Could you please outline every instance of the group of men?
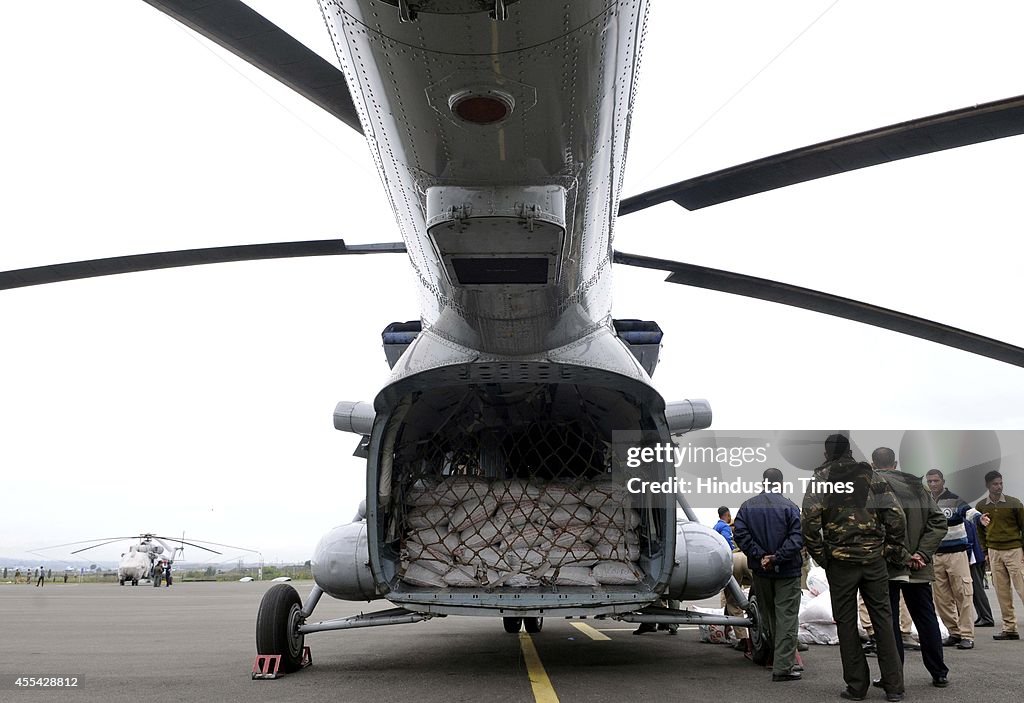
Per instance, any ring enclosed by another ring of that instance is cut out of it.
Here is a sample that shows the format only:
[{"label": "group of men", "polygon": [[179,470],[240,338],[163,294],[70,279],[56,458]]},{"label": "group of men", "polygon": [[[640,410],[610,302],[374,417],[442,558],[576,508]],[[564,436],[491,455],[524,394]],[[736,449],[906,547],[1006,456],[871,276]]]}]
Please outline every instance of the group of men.
[{"label": "group of men", "polygon": [[[802,677],[796,649],[804,553],[825,569],[838,637],[846,687],[840,694],[843,699],[863,701],[871,685],[884,689],[888,701],[903,700],[903,638],[898,636],[901,598],[917,628],[923,660],[936,688],[948,686],[948,668],[944,661],[943,646],[973,649],[975,621],[969,531],[975,528],[982,551],[976,573],[981,575],[985,561],[990,566],[1002,616],[1002,631],[994,635],[996,641],[1019,640],[1012,591],[1024,598],[1024,506],[1019,499],[1004,495],[1002,475],[992,470],[984,477],[988,494],[973,508],[946,488],[941,471],[931,470],[924,478],[897,470],[896,453],[884,446],[873,451],[871,464],[854,460],[847,436],[834,434],[825,441],[825,462],[815,470],[800,508],[782,494],[783,476],[777,468],[764,471],[762,493],[744,502],[732,523],[730,537],[746,557],[753,576],[753,587],[774,648],[772,681],[796,681]],[[858,629],[858,593],[863,600],[871,622],[881,677],[873,682]],[[951,634],[942,640],[936,610]]]}]

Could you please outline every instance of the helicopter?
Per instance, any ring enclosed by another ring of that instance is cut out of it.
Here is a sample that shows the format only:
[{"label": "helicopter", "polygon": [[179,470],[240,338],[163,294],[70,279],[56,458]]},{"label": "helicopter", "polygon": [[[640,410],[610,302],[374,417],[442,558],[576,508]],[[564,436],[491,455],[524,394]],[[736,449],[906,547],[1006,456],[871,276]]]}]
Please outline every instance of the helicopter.
[{"label": "helicopter", "polygon": [[[303,635],[323,630],[417,621],[450,614],[487,614],[537,630],[545,613],[613,616],[640,622],[679,616],[645,608],[662,595],[697,597],[725,586],[722,547],[695,522],[678,529],[670,499],[613,510],[604,530],[635,531],[640,579],[622,589],[559,583],[562,572],[484,568],[515,565],[474,552],[476,586],[431,586],[431,576],[409,579],[409,546],[446,547],[440,534],[426,544],[409,539],[415,523],[437,528],[437,509],[464,507],[471,500],[521,509],[530,502],[546,506],[516,526],[518,539],[534,526],[593,528],[578,505],[601,510],[614,495],[599,479],[616,468],[607,448],[615,431],[651,431],[661,440],[711,424],[710,404],[696,399],[666,403],[650,382],[661,337],[655,322],[613,320],[608,313],[611,263],[667,271],[671,282],[771,300],[852,319],[1021,365],[1020,348],[893,311],[763,279],[610,250],[615,218],[669,201],[695,208],[907,156],[1021,133],[1020,98],[974,107],[821,144],[623,199],[619,192],[646,3],[578,3],[548,9],[533,1],[369,2],[322,3],[346,75],[306,54],[289,37],[239,4],[222,1],[195,10],[183,3],[150,2],[280,79],[366,135],[391,198],[403,242],[350,246],[339,240],[168,252],[10,271],[2,280],[9,287],[183,265],[286,256],[408,254],[421,287],[422,319],[386,327],[382,340],[394,377],[372,403],[344,402],[335,410],[335,427],[358,435],[368,465],[365,517],[324,536],[314,561],[317,585],[304,606],[290,587],[271,589],[258,617],[257,651],[283,656],[287,669],[298,667]],[[315,626],[305,622],[324,593],[354,600],[390,599],[400,610]],[[569,85],[542,72],[571,48],[584,75]],[[452,41],[451,22],[471,27],[464,54],[441,52],[430,42]],[[471,536],[487,540],[478,514],[465,510]],[[572,33],[547,36],[564,8]],[[491,571],[521,575],[522,587],[491,580]],[[499,70],[506,52],[517,77]],[[614,37],[614,47],[597,46],[597,38]],[[480,44],[491,37],[503,51]],[[572,103],[578,89],[589,100]]]},{"label": "helicopter", "polygon": [[188,545],[218,555],[223,553],[198,543],[202,542],[235,550],[252,552],[253,550],[201,540],[184,540],[184,533],[181,538],[172,538],[149,533],[141,533],[133,536],[107,537],[49,546],[32,551],[35,552],[85,544],[91,545],[74,550],[70,554],[77,554],[96,548],[128,540],[132,541],[127,550],[121,554],[117,570],[117,579],[120,586],[130,585],[138,586],[141,580],[149,580],[154,587],[159,587],[164,577],[165,567],[169,567],[176,560],[184,556],[184,547]]}]

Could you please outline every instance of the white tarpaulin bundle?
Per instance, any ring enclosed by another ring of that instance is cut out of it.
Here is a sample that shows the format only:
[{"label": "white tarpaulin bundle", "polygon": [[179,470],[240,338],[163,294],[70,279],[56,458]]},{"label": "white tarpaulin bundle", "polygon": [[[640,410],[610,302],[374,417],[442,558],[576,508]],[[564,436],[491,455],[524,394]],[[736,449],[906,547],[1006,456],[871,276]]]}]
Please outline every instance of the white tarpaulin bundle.
[{"label": "white tarpaulin bundle", "polygon": [[609,481],[544,483],[459,476],[416,481],[405,493],[405,512],[401,578],[410,585],[430,587],[498,587],[634,585],[644,578],[637,563],[640,557],[639,512],[631,507],[631,497],[625,488]]}]

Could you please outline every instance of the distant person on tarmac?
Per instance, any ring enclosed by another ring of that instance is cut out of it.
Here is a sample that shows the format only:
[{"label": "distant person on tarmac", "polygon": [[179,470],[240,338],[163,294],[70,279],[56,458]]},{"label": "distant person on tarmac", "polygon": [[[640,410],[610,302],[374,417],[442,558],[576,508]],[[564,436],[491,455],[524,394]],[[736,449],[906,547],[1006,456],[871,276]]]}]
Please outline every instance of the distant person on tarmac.
[{"label": "distant person on tarmac", "polygon": [[43,567],[44,566],[40,566],[38,570],[38,576],[36,586],[39,587],[43,586],[45,582],[45,571]]},{"label": "distant person on tarmac", "polygon": [[165,583],[166,587],[170,587],[172,585],[171,566],[171,562],[164,562],[164,571]]}]

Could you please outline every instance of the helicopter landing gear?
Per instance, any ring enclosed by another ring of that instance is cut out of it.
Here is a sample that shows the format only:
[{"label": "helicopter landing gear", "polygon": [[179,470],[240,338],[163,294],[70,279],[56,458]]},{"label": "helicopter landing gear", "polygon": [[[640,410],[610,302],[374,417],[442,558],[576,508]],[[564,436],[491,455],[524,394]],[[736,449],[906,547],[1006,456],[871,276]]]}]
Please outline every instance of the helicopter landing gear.
[{"label": "helicopter landing gear", "polygon": [[514,634],[519,632],[523,623],[523,618],[505,617],[503,619],[503,626],[506,633]]},{"label": "helicopter landing gear", "polygon": [[543,617],[525,617],[523,621],[524,628],[527,633],[533,634],[540,633],[543,627]]},{"label": "helicopter landing gear", "polygon": [[132,579],[131,581],[131,585],[134,586],[138,586],[139,580],[137,579]]},{"label": "helicopter landing gear", "polygon": [[125,584],[125,580],[124,578],[120,578],[119,580],[119,584],[120,586],[124,586]]},{"label": "helicopter landing gear", "polygon": [[285,673],[291,673],[303,668],[304,634],[299,632],[299,628],[305,620],[299,595],[291,585],[281,583],[274,586],[265,593],[261,601],[257,617],[256,629],[257,651],[259,655],[279,655],[281,667]]},{"label": "helicopter landing gear", "polygon": [[771,660],[774,652],[771,633],[768,627],[767,620],[763,617],[756,594],[751,594],[748,601],[747,610],[748,616],[752,622],[752,626],[748,628],[751,644],[751,661],[758,665],[764,665]]}]

